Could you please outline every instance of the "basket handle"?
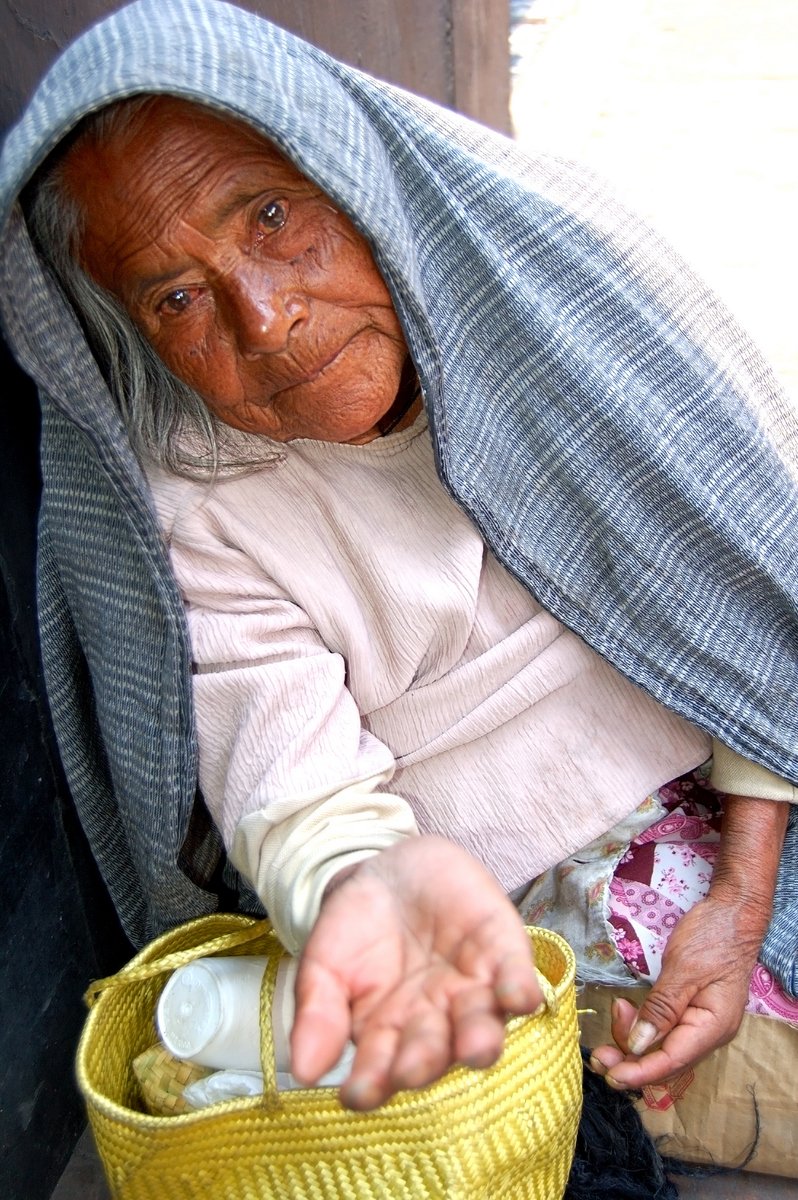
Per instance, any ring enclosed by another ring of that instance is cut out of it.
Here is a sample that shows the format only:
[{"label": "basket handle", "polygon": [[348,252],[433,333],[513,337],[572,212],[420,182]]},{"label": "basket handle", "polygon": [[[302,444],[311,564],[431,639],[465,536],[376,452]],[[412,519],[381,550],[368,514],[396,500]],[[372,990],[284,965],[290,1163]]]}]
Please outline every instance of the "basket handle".
[{"label": "basket handle", "polygon": [[267,935],[273,944],[267,952],[267,965],[260,993],[260,1022],[261,1042],[260,1046],[261,1064],[264,1080],[264,1099],[269,1108],[280,1104],[277,1086],[271,1010],[279,964],[285,954],[269,920],[265,919],[253,922],[244,928],[218,935],[195,946],[166,954],[144,963],[129,963],[112,976],[94,981],[84,995],[85,1004],[91,1009],[102,993],[170,973],[198,959],[219,955]]},{"label": "basket handle", "polygon": [[[255,921],[239,930],[222,934],[187,949],[170,953],[145,963],[129,963],[113,976],[94,981],[83,996],[90,1009],[103,992],[171,972],[198,959],[220,954],[268,935],[273,944],[267,956],[267,964],[261,987],[259,1010],[261,1067],[264,1079],[264,1102],[270,1107],[279,1107],[281,1102],[276,1079],[276,1065],[273,1036],[272,1007],[278,969],[285,952],[279,942],[270,921],[265,919]],[[557,1013],[559,1002],[555,989],[547,977],[536,968],[537,980],[544,998],[545,1011],[553,1016]]]},{"label": "basket handle", "polygon": [[276,1080],[276,1062],[274,1045],[272,1009],[278,971],[282,958],[288,956],[284,953],[269,954],[260,992],[260,1012],[259,1010],[261,1068],[264,1081],[264,1103],[269,1107],[279,1107],[281,1102]]},{"label": "basket handle", "polygon": [[532,1015],[540,1015],[544,1012],[552,1016],[556,1016],[559,1009],[560,1002],[554,987],[548,978],[536,967],[535,972],[539,988],[543,996],[543,1009]]},{"label": "basket handle", "polygon": [[210,957],[245,944],[273,931],[269,920],[260,920],[243,929],[219,935],[196,946],[167,954],[148,962],[136,965],[132,962],[121,968],[115,975],[94,981],[86,991],[83,999],[90,1010],[103,992],[159,976],[203,957]]}]

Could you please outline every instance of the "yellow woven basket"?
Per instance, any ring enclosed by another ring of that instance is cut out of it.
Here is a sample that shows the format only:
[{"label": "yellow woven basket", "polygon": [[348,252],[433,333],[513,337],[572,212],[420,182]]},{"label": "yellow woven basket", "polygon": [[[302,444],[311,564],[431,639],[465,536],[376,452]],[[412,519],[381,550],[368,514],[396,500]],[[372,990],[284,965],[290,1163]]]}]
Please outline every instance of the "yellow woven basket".
[{"label": "yellow woven basket", "polygon": [[276,1091],[270,1019],[262,1021],[265,1093],[185,1115],[158,1117],[144,1112],[131,1062],[154,1042],[153,1013],[169,972],[197,957],[215,954],[268,955],[261,1010],[269,1013],[277,963],[283,952],[268,922],[232,915],[214,915],[183,925],[153,942],[114,977],[95,986],[77,1057],[77,1074],[113,1200],[561,1200],[570,1168],[581,1106],[581,1067],[575,1006],[574,957],[566,942],[547,930],[530,930],[538,969],[550,985],[548,1010],[536,1018],[513,1018],[508,1022],[505,1051],[496,1066],[483,1071],[456,1068],[425,1090],[401,1093],[375,1112],[357,1114],[341,1108],[334,1088]]}]

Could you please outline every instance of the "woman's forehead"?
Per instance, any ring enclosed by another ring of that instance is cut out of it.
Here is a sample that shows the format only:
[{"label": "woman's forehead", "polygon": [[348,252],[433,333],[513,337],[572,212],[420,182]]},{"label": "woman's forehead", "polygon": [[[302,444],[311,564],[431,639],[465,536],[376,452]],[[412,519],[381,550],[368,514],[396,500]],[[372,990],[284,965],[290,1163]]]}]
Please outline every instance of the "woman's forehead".
[{"label": "woman's forehead", "polygon": [[90,123],[68,154],[68,160],[80,160],[86,150],[102,162],[108,173],[120,173],[124,162],[144,165],[160,159],[164,165],[189,166],[209,155],[225,154],[232,159],[237,156],[281,165],[298,174],[293,166],[268,139],[244,121],[206,106],[168,95],[155,95],[121,102],[106,109]]},{"label": "woman's forehead", "polygon": [[198,105],[169,97],[157,97],[136,111],[133,120],[107,123],[100,138],[90,132],[73,147],[64,165],[64,183],[84,214],[84,229],[80,258],[104,276],[117,274],[131,258],[166,239],[182,222],[199,223],[212,237],[240,205],[273,187],[293,193],[318,191],[274,146],[249,126]]}]

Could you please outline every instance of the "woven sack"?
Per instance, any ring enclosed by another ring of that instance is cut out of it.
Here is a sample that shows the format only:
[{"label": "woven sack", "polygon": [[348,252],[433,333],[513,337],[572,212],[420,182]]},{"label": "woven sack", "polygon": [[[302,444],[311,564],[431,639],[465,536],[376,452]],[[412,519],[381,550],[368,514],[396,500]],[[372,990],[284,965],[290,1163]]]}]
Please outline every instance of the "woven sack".
[{"label": "woven sack", "polygon": [[[373,1113],[355,1113],[341,1108],[335,1088],[276,1091],[270,1013],[276,969],[283,951],[268,923],[237,915],[213,915],[188,923],[155,940],[114,977],[96,984],[87,998],[91,1006],[77,1054],[77,1076],[113,1200],[442,1200],[561,1200],[568,1178],[581,1107],[581,1064],[575,1007],[574,956],[564,940],[547,930],[529,930],[539,972],[546,984],[547,1010],[537,1017],[517,1017],[508,1021],[505,1051],[497,1064],[483,1071],[457,1067],[426,1089],[401,1093]],[[262,1056],[266,1084],[264,1096],[237,1099],[186,1115],[155,1117],[144,1112],[131,1062],[154,1042],[154,1009],[169,972],[198,957],[214,954],[257,954],[269,957],[261,1000]]]}]

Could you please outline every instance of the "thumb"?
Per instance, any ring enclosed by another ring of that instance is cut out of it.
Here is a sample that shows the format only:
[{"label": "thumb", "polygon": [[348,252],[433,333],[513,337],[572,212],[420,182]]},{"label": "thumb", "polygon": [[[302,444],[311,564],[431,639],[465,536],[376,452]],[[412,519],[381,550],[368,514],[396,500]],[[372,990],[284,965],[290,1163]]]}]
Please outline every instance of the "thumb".
[{"label": "thumb", "polygon": [[695,989],[683,972],[670,966],[665,962],[659,978],[640,1007],[628,1035],[628,1047],[631,1054],[642,1055],[667,1035],[682,1019]]}]

